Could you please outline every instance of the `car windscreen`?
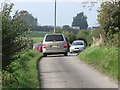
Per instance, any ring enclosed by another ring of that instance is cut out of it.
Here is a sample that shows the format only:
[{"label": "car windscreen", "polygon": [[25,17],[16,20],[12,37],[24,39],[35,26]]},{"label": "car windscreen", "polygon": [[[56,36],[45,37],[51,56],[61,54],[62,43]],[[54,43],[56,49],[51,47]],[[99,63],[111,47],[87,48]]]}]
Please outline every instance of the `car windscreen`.
[{"label": "car windscreen", "polygon": [[61,35],[47,35],[45,41],[64,41],[63,36]]},{"label": "car windscreen", "polygon": [[72,45],[84,45],[84,43],[82,42],[73,42]]}]

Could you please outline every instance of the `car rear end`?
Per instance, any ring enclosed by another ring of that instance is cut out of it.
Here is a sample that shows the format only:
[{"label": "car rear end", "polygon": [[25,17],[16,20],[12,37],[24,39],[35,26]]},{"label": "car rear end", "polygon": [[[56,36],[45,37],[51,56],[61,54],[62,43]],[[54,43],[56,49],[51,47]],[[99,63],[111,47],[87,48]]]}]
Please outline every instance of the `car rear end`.
[{"label": "car rear end", "polygon": [[85,44],[84,41],[80,40],[77,40],[73,42],[71,47],[70,48],[70,53],[75,52],[73,53],[77,53],[81,51],[85,48]]},{"label": "car rear end", "polygon": [[43,53],[46,57],[47,54],[64,54],[66,57],[68,50],[68,45],[66,40],[63,34],[49,34],[45,35],[45,36],[43,40],[43,46],[42,47]]},{"label": "car rear end", "polygon": [[41,52],[42,52],[42,44],[40,43],[34,43],[33,45],[33,49],[35,49]]}]

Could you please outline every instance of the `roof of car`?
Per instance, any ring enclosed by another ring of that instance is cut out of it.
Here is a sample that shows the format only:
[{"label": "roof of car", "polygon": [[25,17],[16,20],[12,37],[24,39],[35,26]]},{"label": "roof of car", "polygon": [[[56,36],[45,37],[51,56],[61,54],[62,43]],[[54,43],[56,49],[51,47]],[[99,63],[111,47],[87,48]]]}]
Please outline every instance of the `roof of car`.
[{"label": "roof of car", "polygon": [[72,41],[75,42],[84,42],[84,40],[74,40],[76,41]]},{"label": "roof of car", "polygon": [[62,35],[64,34],[56,33],[54,34],[45,34],[48,35]]}]

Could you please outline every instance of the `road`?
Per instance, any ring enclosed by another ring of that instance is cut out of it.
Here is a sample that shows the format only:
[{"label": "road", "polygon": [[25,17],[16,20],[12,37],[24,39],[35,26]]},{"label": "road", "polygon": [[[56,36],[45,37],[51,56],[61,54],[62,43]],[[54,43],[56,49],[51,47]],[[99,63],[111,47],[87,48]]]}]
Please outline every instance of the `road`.
[{"label": "road", "polygon": [[118,86],[116,82],[114,82],[109,78],[105,75],[104,75],[97,70],[90,66],[85,63],[77,58],[75,54],[69,54],[68,56],[58,55],[52,55],[42,58],[43,59],[39,61],[39,71],[41,84],[41,88],[118,88]]}]

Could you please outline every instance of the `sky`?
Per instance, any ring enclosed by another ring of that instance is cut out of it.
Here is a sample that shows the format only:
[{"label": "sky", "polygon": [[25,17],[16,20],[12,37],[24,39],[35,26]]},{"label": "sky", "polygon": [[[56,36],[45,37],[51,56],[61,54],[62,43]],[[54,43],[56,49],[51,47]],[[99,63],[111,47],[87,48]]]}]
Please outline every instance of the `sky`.
[{"label": "sky", "polygon": [[[77,0],[79,1],[75,0],[70,0],[65,2],[64,0],[62,1],[63,0],[59,1],[61,0],[56,0],[57,2],[57,26],[69,25],[71,26],[73,20],[73,16],[74,18],[78,13],[83,12],[84,12],[84,14],[88,17],[87,19],[89,27],[96,26],[98,25],[97,18],[97,14],[98,14],[97,10],[98,10],[100,6],[100,2],[95,3],[91,10],[90,10],[89,6],[91,6],[91,3],[89,3],[85,6],[87,7],[83,7],[83,1]],[[17,10],[21,11],[22,10],[26,10],[36,18],[38,19],[38,24],[42,26],[45,25],[52,25],[53,27],[54,23],[54,0],[45,0],[40,2],[39,0],[39,2],[35,0],[26,1],[25,3],[25,0],[17,1],[15,2],[11,0],[14,4],[13,10],[11,11],[15,12]]]}]

